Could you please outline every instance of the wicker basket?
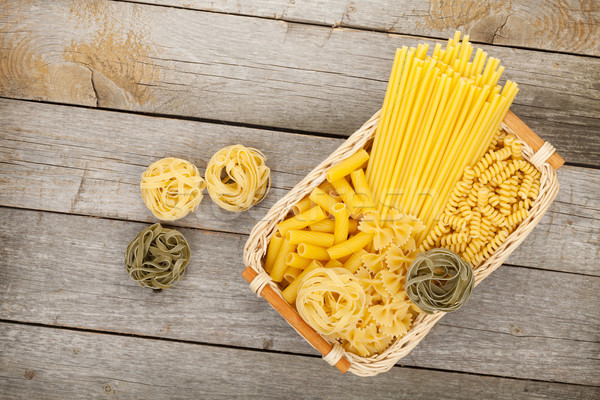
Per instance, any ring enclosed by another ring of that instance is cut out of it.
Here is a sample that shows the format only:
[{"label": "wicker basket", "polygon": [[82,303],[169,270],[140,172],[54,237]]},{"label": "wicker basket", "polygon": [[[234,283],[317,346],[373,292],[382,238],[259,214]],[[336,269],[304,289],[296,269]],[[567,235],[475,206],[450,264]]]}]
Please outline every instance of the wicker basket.
[{"label": "wicker basket", "polygon": [[[379,111],[371,118],[324,161],[311,172],[271,208],[267,214],[253,229],[245,246],[244,259],[247,267],[242,275],[250,284],[251,290],[264,298],[312,345],[320,352],[328,363],[335,366],[343,372],[347,370],[359,376],[372,376],[388,370],[401,358],[407,355],[425,336],[434,325],[446,313],[438,312],[430,315],[420,314],[413,323],[412,327],[406,335],[392,343],[383,353],[369,357],[361,357],[349,352],[345,352],[339,344],[329,342],[303,321],[295,310],[281,296],[281,291],[265,272],[261,261],[266,252],[269,239],[275,231],[277,223],[283,220],[295,204],[325,180],[327,170],[362,148],[366,148],[371,144],[378,121]],[[538,223],[557,194],[559,187],[556,171],[564,162],[551,145],[541,139],[515,115],[510,110],[500,127],[507,132],[515,134],[522,141],[524,158],[531,162],[541,173],[541,183],[539,195],[532,207],[528,216],[493,255],[474,270],[475,286],[502,264]]]}]

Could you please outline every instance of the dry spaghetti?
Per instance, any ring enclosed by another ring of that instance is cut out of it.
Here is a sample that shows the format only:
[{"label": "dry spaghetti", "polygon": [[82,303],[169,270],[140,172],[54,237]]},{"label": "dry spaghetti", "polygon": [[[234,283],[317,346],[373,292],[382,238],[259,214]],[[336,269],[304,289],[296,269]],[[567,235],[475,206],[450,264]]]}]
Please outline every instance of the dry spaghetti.
[{"label": "dry spaghetti", "polygon": [[125,254],[125,267],[131,279],[137,282],[142,286],[157,289],[169,288],[180,280],[184,273],[190,258],[190,249],[184,236],[177,230],[164,228],[158,223],[141,231],[128,245]]},{"label": "dry spaghetti", "polygon": [[143,174],[140,185],[143,201],[157,219],[170,221],[180,219],[196,209],[203,197],[202,191],[205,187],[205,183],[196,166],[185,160],[171,157],[159,160],[151,164]]},{"label": "dry spaghetti", "polygon": [[268,193],[270,186],[270,169],[265,165],[266,157],[259,150],[238,144],[226,147],[215,153],[209,161],[206,172],[206,179],[207,187],[210,197],[221,207],[227,210],[237,212],[245,211],[260,202]]}]

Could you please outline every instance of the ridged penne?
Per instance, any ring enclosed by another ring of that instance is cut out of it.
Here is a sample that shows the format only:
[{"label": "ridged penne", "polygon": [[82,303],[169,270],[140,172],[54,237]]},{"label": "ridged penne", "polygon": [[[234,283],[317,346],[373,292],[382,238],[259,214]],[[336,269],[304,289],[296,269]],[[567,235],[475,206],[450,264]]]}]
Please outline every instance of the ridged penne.
[{"label": "ridged penne", "polygon": [[327,171],[326,176],[328,182],[332,183],[350,174],[354,171],[362,167],[369,159],[369,154],[363,149],[361,149],[340,163],[332,167]]},{"label": "ridged penne", "polygon": [[289,230],[296,229],[296,230],[304,228],[328,217],[326,215],[323,211],[320,206],[315,206],[304,212],[291,218],[289,218],[281,222],[277,226],[279,231],[283,236]]}]

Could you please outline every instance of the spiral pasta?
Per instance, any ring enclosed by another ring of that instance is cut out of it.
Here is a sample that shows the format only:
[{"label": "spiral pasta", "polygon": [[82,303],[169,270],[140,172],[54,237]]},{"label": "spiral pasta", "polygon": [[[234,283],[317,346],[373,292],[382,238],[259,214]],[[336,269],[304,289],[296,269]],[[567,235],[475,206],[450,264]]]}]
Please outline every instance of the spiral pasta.
[{"label": "spiral pasta", "polygon": [[164,228],[157,223],[140,232],[128,245],[125,252],[125,268],[131,279],[137,282],[143,287],[148,287],[154,289],[166,289],[177,283],[183,276],[190,259],[190,249],[184,236],[177,230]]},{"label": "spiral pasta", "polygon": [[357,278],[345,268],[317,268],[305,275],[298,291],[296,302],[296,307],[301,317],[318,332],[325,335],[330,335],[345,332],[353,328],[361,317],[366,301],[366,295]]},{"label": "spiral pasta", "polygon": [[142,198],[147,207],[157,219],[169,221],[180,219],[196,209],[203,197],[202,191],[206,185],[196,166],[185,160],[170,157],[159,160],[151,164],[143,174],[140,185]]},{"label": "spiral pasta", "polygon": [[420,249],[424,251],[437,247],[443,247],[454,251],[476,266],[493,254],[525,218],[529,217],[529,211],[539,193],[541,173],[531,164],[522,158],[522,144],[513,135],[501,133],[493,141],[486,154],[471,168],[465,168],[462,179],[456,184],[444,210],[438,218],[438,223],[434,226],[420,245]]},{"label": "spiral pasta", "polygon": [[206,170],[206,183],[209,194],[213,201],[226,210],[237,212],[245,211],[262,201],[267,194],[271,185],[270,170],[265,164],[266,159],[263,153],[256,149],[237,144],[226,147],[218,151],[211,157]]}]

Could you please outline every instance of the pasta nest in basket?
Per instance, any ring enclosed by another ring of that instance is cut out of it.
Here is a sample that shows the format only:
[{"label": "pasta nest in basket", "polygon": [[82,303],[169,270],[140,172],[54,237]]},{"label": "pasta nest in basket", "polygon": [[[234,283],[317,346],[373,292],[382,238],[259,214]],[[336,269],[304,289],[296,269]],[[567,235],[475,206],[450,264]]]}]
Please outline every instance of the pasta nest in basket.
[{"label": "pasta nest in basket", "polygon": [[296,304],[297,309],[301,317],[305,320],[318,332],[325,335],[330,335],[342,332],[356,325],[360,318],[366,303],[366,295],[358,279],[345,268],[338,267],[336,268],[318,268],[312,271],[305,276],[299,289]]}]

